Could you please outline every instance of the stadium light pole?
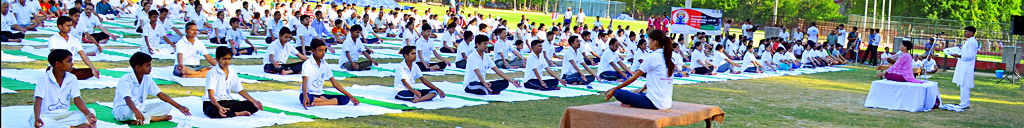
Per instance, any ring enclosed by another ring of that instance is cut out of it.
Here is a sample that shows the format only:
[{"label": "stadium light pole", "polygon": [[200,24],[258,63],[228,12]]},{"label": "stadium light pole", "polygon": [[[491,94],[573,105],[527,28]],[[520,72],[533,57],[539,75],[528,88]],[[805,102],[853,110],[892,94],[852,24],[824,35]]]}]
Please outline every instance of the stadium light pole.
[{"label": "stadium light pole", "polygon": [[775,0],[774,4],[773,15],[773,22],[771,23],[775,24],[779,24],[777,22],[777,20],[778,4],[779,0]]}]

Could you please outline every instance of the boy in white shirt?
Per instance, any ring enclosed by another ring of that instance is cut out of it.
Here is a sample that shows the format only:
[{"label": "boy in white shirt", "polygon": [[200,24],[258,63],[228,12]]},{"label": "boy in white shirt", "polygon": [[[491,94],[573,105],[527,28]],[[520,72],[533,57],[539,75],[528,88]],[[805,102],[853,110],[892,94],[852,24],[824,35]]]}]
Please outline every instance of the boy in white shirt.
[{"label": "boy in white shirt", "polygon": [[82,50],[87,54],[82,55],[93,56],[102,52],[102,48],[99,44],[101,43],[90,43],[91,42],[96,42],[95,38],[93,38],[89,31],[92,31],[92,26],[86,24],[94,24],[86,20],[80,22],[83,24],[79,24],[79,19],[83,18],[81,15],[82,12],[77,8],[73,8],[68,11],[72,24],[68,33],[69,36],[75,38],[80,39],[79,43],[89,43],[93,45],[83,46]]},{"label": "boy in white shirt", "polygon": [[[281,28],[278,40],[273,41],[267,49],[268,58],[264,58],[264,72],[277,74],[284,75],[293,74],[302,72],[302,62],[308,59],[305,55],[301,54],[297,49],[294,49],[294,45],[289,42],[293,39],[290,32],[289,28]],[[285,64],[287,61],[290,55],[294,55],[298,57],[301,61],[295,63]]]},{"label": "boy in white shirt", "polygon": [[[361,25],[355,25],[349,28],[349,37],[345,38],[342,44],[343,53],[339,61],[341,68],[346,69],[350,71],[359,71],[370,70],[372,65],[373,67],[379,64],[371,57],[367,47],[363,45],[363,40],[359,40],[363,31]],[[358,62],[360,54],[364,56],[369,61]]]},{"label": "boy in white shirt", "polygon": [[[34,127],[52,126],[59,127],[95,127],[96,119],[93,109],[87,108],[81,96],[78,82],[75,75],[68,72],[73,69],[72,58],[73,54],[67,50],[61,49],[57,49],[50,52],[47,57],[48,63],[54,67],[46,71],[45,76],[38,77],[33,96],[34,102],[33,113],[29,119],[29,123]],[[78,111],[69,111],[71,103],[78,107]],[[70,24],[66,22],[71,20],[67,19],[65,23]]]},{"label": "boy in white shirt", "polygon": [[[548,62],[551,62],[540,52],[533,52],[531,56],[526,60],[532,63],[527,63],[526,66],[524,77],[526,80],[525,87],[530,89],[543,90],[541,91],[550,90],[560,90],[559,83],[566,87],[567,82],[559,78],[557,74],[549,68]],[[539,40],[535,40],[531,42],[530,47],[533,51],[540,51],[543,49],[542,45],[544,42]],[[543,80],[541,71],[544,71],[556,79]]]},{"label": "boy in white shirt", "polygon": [[[152,122],[167,121],[173,117],[168,114],[172,106],[187,116],[191,116],[189,109],[179,104],[161,91],[161,90],[149,75],[151,68],[152,57],[146,53],[137,52],[130,58],[129,63],[133,70],[121,77],[115,90],[113,113],[116,120],[135,125],[144,125]],[[155,103],[146,104],[144,103],[147,96],[155,96],[164,101]]]},{"label": "boy in white shirt", "polygon": [[173,47],[171,49],[167,49],[167,47],[159,46],[160,42],[171,42],[166,35],[165,28],[165,24],[160,23],[158,19],[158,12],[152,10],[147,13],[149,13],[149,18],[148,22],[142,25],[143,32],[144,44],[140,46],[140,52],[148,54],[169,55],[173,53]]},{"label": "boy in white shirt", "polygon": [[[585,56],[583,56],[583,49],[580,48],[580,36],[571,36],[568,40],[569,44],[571,48],[563,50],[564,55],[563,56],[562,66],[561,72],[562,78],[570,84],[577,85],[588,85],[596,79],[596,73],[589,68],[583,61]],[[592,75],[584,75],[583,72],[583,69]],[[579,66],[583,66],[582,68]]]},{"label": "boy in white shirt", "polygon": [[73,29],[72,24],[72,18],[65,16],[61,16],[57,21],[59,32],[48,39],[48,48],[51,52],[58,49],[62,49],[70,51],[74,51],[71,56],[78,55],[81,57],[83,61],[89,68],[83,69],[69,69],[68,71],[76,75],[78,80],[84,80],[89,78],[94,77],[98,79],[100,75],[98,69],[91,62],[88,56],[89,53],[83,52],[82,42],[81,38],[76,37],[72,36],[69,32]]},{"label": "boy in white shirt", "polygon": [[601,72],[600,77],[602,80],[609,81],[622,82],[626,78],[631,77],[628,75],[633,73],[626,69],[627,66],[623,63],[621,58],[616,51],[619,50],[619,45],[620,47],[618,40],[613,39],[608,42],[608,50],[607,48],[601,55],[605,57],[598,63],[598,72]]},{"label": "boy in white shirt", "polygon": [[458,42],[457,47],[455,66],[458,68],[465,69],[466,67],[466,62],[467,64],[466,58],[475,51],[475,46],[476,45],[471,42],[474,41],[474,36],[473,32],[469,31],[465,31],[464,33],[463,31],[463,39]]},{"label": "boy in white shirt", "polygon": [[[232,51],[236,56],[241,55],[251,55],[257,52],[254,45],[247,39],[242,29],[240,29],[241,25],[240,18],[230,18],[229,22],[231,29],[226,31],[226,39]],[[251,46],[250,47],[244,48],[239,45],[243,41]]]},{"label": "boy in white shirt", "polygon": [[[421,70],[426,71],[443,71],[447,66],[452,64],[448,60],[441,56],[437,50],[435,49],[434,45],[430,40],[434,35],[430,26],[424,25],[421,30],[416,37],[413,45],[417,46],[417,53],[420,57],[417,59],[418,63],[417,63]],[[437,63],[430,63],[433,57],[436,57],[442,61]]]},{"label": "boy in white shirt", "polygon": [[494,52],[495,54],[494,59],[494,63],[500,68],[506,69],[519,68],[525,66],[525,58],[520,54],[519,49],[515,46],[522,44],[523,42],[522,40],[518,40],[515,44],[507,41],[507,34],[503,28],[499,28],[494,31],[493,37],[495,41],[494,46]]},{"label": "boy in white shirt", "polygon": [[[487,49],[487,43],[491,41],[485,35],[477,35],[474,39],[476,51],[467,58],[467,64],[466,73],[462,81],[465,88],[465,92],[480,95],[498,95],[502,91],[508,88],[508,84],[511,83],[517,87],[521,87],[518,81],[513,80],[495,66],[486,56],[485,52]],[[491,69],[504,80],[486,82],[485,78],[486,74],[486,69]]]},{"label": "boy in white shirt", "polygon": [[300,46],[296,48],[301,52],[307,55],[311,54],[310,50],[312,50],[312,48],[307,46],[311,43],[312,40],[316,39],[320,39],[319,33],[315,31],[315,30],[311,25],[310,17],[307,15],[302,15],[299,21],[296,21],[302,23],[298,26],[295,26],[295,29],[293,33],[297,35],[298,39],[296,43],[300,44]]},{"label": "boy in white shirt", "polygon": [[[395,70],[394,77],[395,100],[396,99],[409,101],[414,103],[432,100],[435,96],[439,96],[442,98],[446,97],[445,93],[440,89],[436,87],[428,80],[426,78],[422,77],[421,70],[414,64],[417,57],[415,50],[415,46],[404,46],[399,52],[404,58],[404,59]],[[424,89],[418,90],[412,87],[417,79],[420,82],[431,89]]]},{"label": "boy in white shirt", "polygon": [[[229,48],[222,46],[217,48],[216,49],[216,64],[210,73],[206,74],[206,80],[205,95],[202,97],[203,101],[203,110],[205,115],[211,118],[226,118],[240,116],[249,116],[263,109],[262,103],[251,97],[247,92],[243,90],[243,86],[236,70],[230,67],[233,56]],[[244,97],[245,101],[241,101],[231,96],[231,92],[235,92],[240,96]],[[187,33],[194,33],[196,28],[192,27],[188,31],[193,31]]]},{"label": "boy in white shirt", "polygon": [[[328,62],[324,58],[327,47],[325,43],[322,40],[316,39],[311,41],[311,47],[313,47],[313,56],[312,60],[304,61],[303,66],[302,78],[301,93],[299,99],[303,106],[303,108],[315,106],[338,105],[347,105],[350,101],[354,105],[359,105],[360,103],[357,99],[342,87],[333,76],[333,72],[329,66]],[[324,86],[327,81],[331,82],[336,90],[344,94],[345,95],[332,95],[324,93]]]},{"label": "boy in white shirt", "polygon": [[[456,41],[461,37],[457,37],[460,36],[455,28],[455,24],[451,23],[446,26],[447,30],[443,35],[443,39],[441,39],[442,43],[442,48],[441,46],[440,51],[443,53],[456,53],[457,50],[454,48],[457,42]],[[371,30],[366,30],[369,31]]]},{"label": "boy in white shirt", "polygon": [[[84,29],[82,34],[89,34],[93,39],[89,41],[92,43],[104,44],[110,39],[115,39],[117,38],[104,27],[102,25],[103,20],[98,15],[95,11],[93,3],[86,3],[81,13],[78,18],[78,22],[76,28],[80,27]],[[92,33],[93,29],[97,29],[101,30],[101,33]]]},{"label": "boy in white shirt", "polygon": [[212,65],[216,65],[218,61],[209,55],[209,54],[204,43],[196,37],[198,33],[198,30],[195,23],[186,23],[186,38],[178,41],[175,45],[176,45],[175,53],[177,54],[175,66],[175,70],[171,73],[176,76],[188,78],[204,78],[212,67],[200,66],[200,59],[205,59]]}]

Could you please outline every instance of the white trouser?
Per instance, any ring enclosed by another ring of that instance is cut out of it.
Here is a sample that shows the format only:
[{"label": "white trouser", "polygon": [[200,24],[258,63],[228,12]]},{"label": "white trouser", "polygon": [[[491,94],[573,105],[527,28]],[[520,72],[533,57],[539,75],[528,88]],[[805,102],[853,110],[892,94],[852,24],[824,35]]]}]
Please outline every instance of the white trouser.
[{"label": "white trouser", "polygon": [[[157,116],[165,116],[170,112],[173,107],[169,103],[163,102],[159,102],[155,103],[145,104],[140,110],[144,117],[143,124],[149,124],[152,117]],[[118,107],[113,110],[113,114],[116,120],[121,121],[136,121],[134,113],[129,107],[125,106],[123,107]]]},{"label": "white trouser", "polygon": [[960,95],[961,99],[959,105],[963,107],[967,107],[970,106],[970,100],[969,102],[970,96],[970,89],[972,88],[966,87],[960,87]]},{"label": "white trouser", "polygon": [[83,46],[83,52],[85,52],[87,54],[99,54],[99,48],[94,45],[85,45],[87,46]]},{"label": "white trouser", "polygon": [[[44,123],[44,127],[64,127],[64,128],[72,126],[76,126],[88,123],[88,120],[85,115],[81,111],[77,110],[69,110],[71,111],[53,112],[54,111],[48,112],[41,112],[40,116],[39,116],[43,123]],[[35,125],[35,119],[34,115],[29,115],[29,124],[33,126]],[[90,113],[95,113],[95,109],[89,108]]]}]

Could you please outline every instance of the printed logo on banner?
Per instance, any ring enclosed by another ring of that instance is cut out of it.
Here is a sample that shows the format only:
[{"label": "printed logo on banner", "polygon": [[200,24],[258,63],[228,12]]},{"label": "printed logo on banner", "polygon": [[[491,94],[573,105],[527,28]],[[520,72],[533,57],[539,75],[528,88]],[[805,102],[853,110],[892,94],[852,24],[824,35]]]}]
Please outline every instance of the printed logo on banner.
[{"label": "printed logo on banner", "polygon": [[721,10],[706,9],[692,8],[685,8],[673,7],[671,12],[670,19],[672,23],[670,27],[671,27],[669,32],[673,33],[686,34],[695,34],[699,32],[703,32],[709,35],[719,35],[723,29],[721,28],[722,24],[721,20],[722,12]]}]

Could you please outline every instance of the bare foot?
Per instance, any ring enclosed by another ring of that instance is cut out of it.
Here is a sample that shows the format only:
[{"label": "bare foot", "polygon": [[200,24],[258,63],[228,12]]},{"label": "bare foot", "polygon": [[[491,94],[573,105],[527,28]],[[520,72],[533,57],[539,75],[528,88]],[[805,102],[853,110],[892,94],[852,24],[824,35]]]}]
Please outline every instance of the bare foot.
[{"label": "bare foot", "polygon": [[236,114],[236,116],[250,116],[251,114],[250,112],[246,111],[243,111],[239,112],[235,112]]},{"label": "bare foot", "polygon": [[621,104],[620,105],[620,106],[625,107],[631,107],[631,106],[623,103]]},{"label": "bare foot", "polygon": [[288,75],[292,73],[292,70],[283,70],[279,73],[282,75]]},{"label": "bare foot", "polygon": [[168,121],[173,118],[172,117],[171,115],[167,115],[163,116],[157,116],[151,117],[150,122],[157,122],[164,121]]}]

